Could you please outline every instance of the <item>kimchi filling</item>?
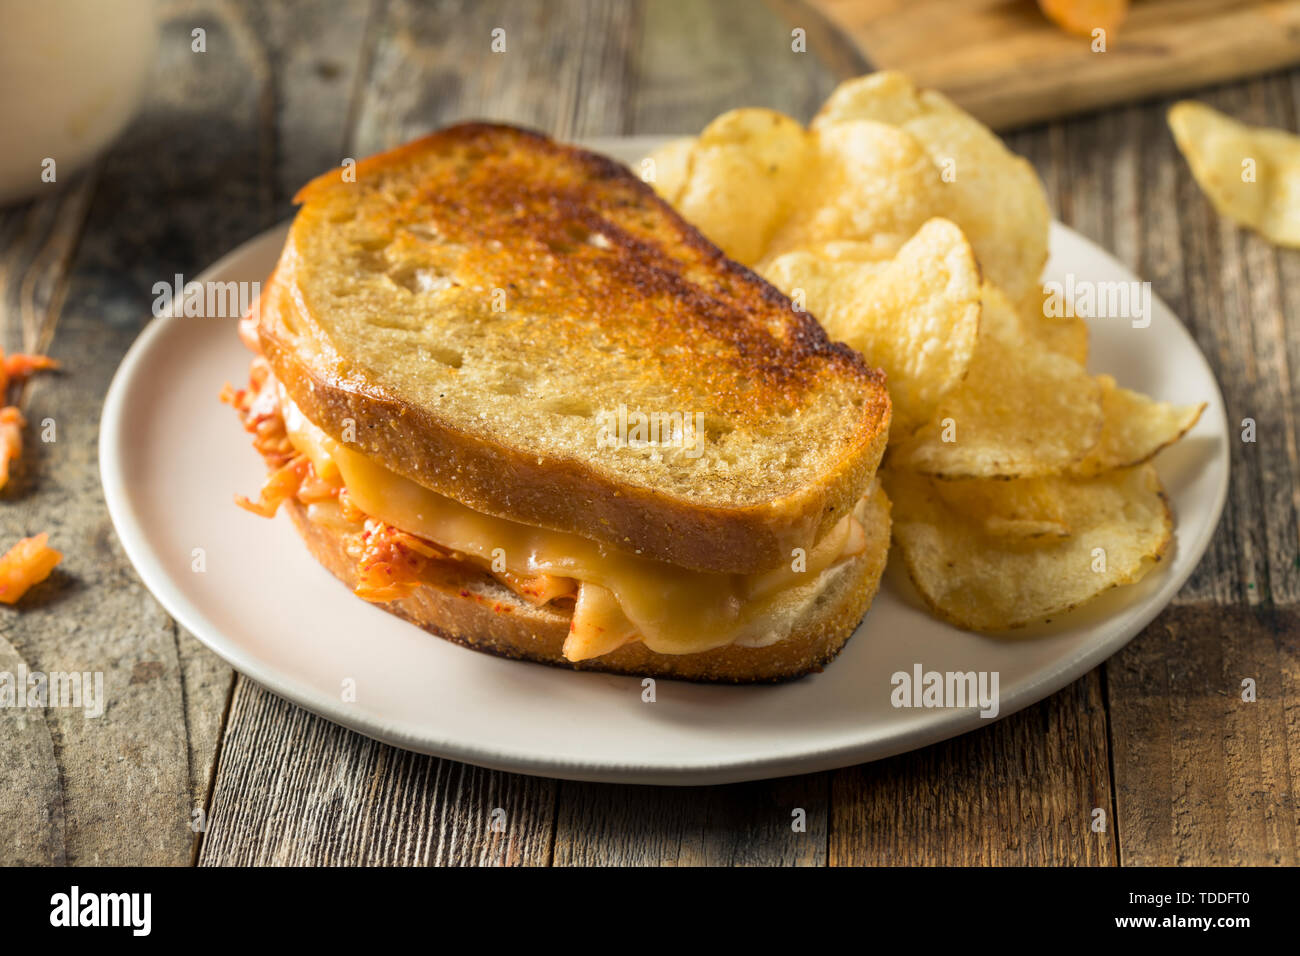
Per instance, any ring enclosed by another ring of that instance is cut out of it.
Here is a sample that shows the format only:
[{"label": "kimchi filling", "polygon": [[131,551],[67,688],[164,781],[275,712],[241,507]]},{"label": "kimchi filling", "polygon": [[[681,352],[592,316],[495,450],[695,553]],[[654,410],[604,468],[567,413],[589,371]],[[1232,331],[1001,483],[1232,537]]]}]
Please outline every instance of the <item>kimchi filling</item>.
[{"label": "kimchi filling", "polygon": [[345,533],[347,553],[355,563],[357,582],[354,594],[376,604],[400,600],[454,566],[471,566],[488,575],[531,604],[573,608],[578,590],[577,581],[546,574],[528,576],[494,568],[475,556],[445,549],[365,513],[352,502],[340,478],[320,476],[310,458],[296,449],[289,438],[272,374],[266,360],[259,355],[251,362],[249,388],[239,390],[228,385],[222,390],[221,400],[235,408],[246,431],[253,435],[253,447],[262,455],[271,469],[256,500],[237,494],[235,501],[243,508],[262,517],[273,517],[284,502],[292,500],[306,507],[309,518]]}]

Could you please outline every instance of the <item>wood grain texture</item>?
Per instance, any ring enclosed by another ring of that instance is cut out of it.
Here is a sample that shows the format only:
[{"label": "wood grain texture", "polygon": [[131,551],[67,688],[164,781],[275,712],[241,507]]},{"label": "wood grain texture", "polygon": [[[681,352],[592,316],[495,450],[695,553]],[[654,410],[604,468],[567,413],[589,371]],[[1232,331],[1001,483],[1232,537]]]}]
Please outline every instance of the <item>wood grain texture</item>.
[{"label": "wood grain texture", "polygon": [[[7,865],[62,865],[67,863],[65,817],[58,758],[55,753],[54,734],[43,710],[6,710],[0,715],[0,745],[3,749],[6,773],[4,786],[0,790],[0,844],[6,848],[0,863]],[[0,638],[0,672],[16,675],[29,664],[6,638]]]},{"label": "wood grain texture", "polygon": [[821,11],[805,0],[766,0],[767,5],[778,14],[789,30],[791,41],[795,38],[795,30],[802,30],[807,50],[818,64],[839,81],[872,72],[873,66],[850,36],[840,29]]},{"label": "wood grain texture", "polygon": [[[189,275],[284,213],[276,209],[277,176],[268,163],[276,102],[283,99],[300,115],[311,116],[312,82],[286,79],[271,90],[271,62],[258,37],[290,36],[304,23],[328,42],[330,29],[348,28],[347,18],[305,17],[277,24],[243,20],[226,4],[170,4],[144,111],[93,174],[64,193],[5,214],[3,260],[5,346],[44,348],[62,314],[52,351],[65,365],[65,374],[35,379],[24,398],[29,420],[54,419],[58,441],[43,445],[29,433],[28,454],[6,494],[14,501],[0,513],[6,539],[45,528],[68,556],[54,577],[3,619],[7,651],[31,668],[103,672],[109,707],[98,720],[62,708],[27,716],[26,728],[0,725],[0,749],[15,748],[35,768],[29,777],[6,776],[0,798],[6,827],[36,811],[46,821],[39,837],[2,842],[24,862],[117,863],[191,863],[196,845],[191,813],[208,799],[221,722],[231,685],[231,671],[175,625],[144,591],[121,552],[104,509],[94,453],[98,413],[112,372],[150,310],[153,283]],[[337,161],[345,120],[339,119],[328,159],[305,148],[294,157],[313,166]],[[207,30],[207,53],[191,50],[191,29]],[[349,53],[359,57],[359,39],[348,36]]]},{"label": "wood grain texture", "polygon": [[653,2],[644,3],[640,36],[634,47],[635,86],[626,133],[695,133],[723,111],[744,106],[772,108],[807,121],[834,86],[835,74],[817,57],[826,44],[810,43],[806,52],[792,50],[791,27],[765,5],[748,0],[723,0],[707,3]]},{"label": "wood grain texture", "polygon": [[[1186,323],[1213,366],[1228,407],[1232,477],[1224,517],[1203,561],[1168,611],[1105,667],[1112,739],[1120,860],[1123,864],[1188,863],[1219,864],[1293,862],[1297,837],[1293,766],[1298,727],[1290,711],[1297,665],[1300,529],[1297,518],[1297,316],[1296,301],[1283,277],[1296,275],[1300,258],[1219,217],[1194,182],[1168,131],[1164,115],[1173,99],[1142,107],[1129,107],[1015,135],[1009,141],[1038,164],[1059,217],[1109,249],[1144,278]],[[1294,73],[1202,92],[1196,97],[1250,122],[1296,128]],[[1240,679],[1248,675],[1274,690],[1273,705],[1240,703]],[[1238,441],[1241,419],[1254,418],[1259,435],[1255,444]]]},{"label": "wood grain texture", "polygon": [[1093,50],[1093,36],[1072,35],[1052,24],[1030,0],[806,0],[856,41],[864,56],[878,69],[897,69],[909,73],[919,86],[939,89],[995,129],[1006,129],[1201,85],[1252,76],[1300,62],[1300,7],[1286,0],[1149,0],[1131,6],[1126,20],[1106,37],[1104,49]]},{"label": "wood grain texture", "polygon": [[[1115,865],[1116,857],[1110,778],[1108,773],[1106,719],[1100,677],[1096,670],[1050,698],[979,731],[913,753],[832,773],[830,865]],[[1105,830],[1093,831],[1094,810],[1103,810]]]},{"label": "wood grain texture", "polygon": [[[359,120],[353,141],[360,156],[381,151],[453,121],[480,118],[522,125],[564,138],[621,133],[626,77],[626,45],[634,32],[638,6],[570,0],[543,4],[480,3],[469,0],[439,0],[429,3],[394,0],[386,4],[372,43],[369,71],[359,98]],[[501,52],[493,52],[494,38],[505,44]]]},{"label": "wood grain texture", "polygon": [[[1300,688],[1300,612],[1252,606],[1182,605],[1164,613],[1146,632],[1107,663],[1121,859],[1125,865],[1297,865],[1300,858],[1300,727],[1294,703]],[[1245,679],[1254,681],[1256,700],[1243,700]]]},{"label": "wood grain texture", "polygon": [[[21,399],[29,420],[26,453],[0,513],[4,540],[46,529],[67,557],[53,576],[2,617],[7,663],[42,671],[101,673],[108,705],[102,717],[88,717],[82,709],[59,707],[22,712],[0,726],[0,751],[26,753],[31,775],[6,774],[0,788],[0,819],[14,826],[10,811],[38,806],[46,828],[42,833],[0,843],[0,861],[63,863],[186,863],[194,840],[186,824],[199,779],[206,790],[207,773],[192,768],[212,761],[203,719],[218,720],[227,669],[182,668],[182,637],[134,579],[110,529],[100,493],[93,449],[98,411],[112,371],[134,332],[104,313],[93,277],[106,249],[123,253],[113,222],[121,211],[122,169],[140,146],[130,133],[112,159],[60,192],[5,214],[21,222],[2,252],[4,343],[9,348],[46,348],[61,317],[53,352],[70,371],[33,380]],[[124,307],[133,323],[148,309],[144,290]],[[114,260],[106,275],[116,279],[122,262]],[[216,700],[202,700],[214,684]]]},{"label": "wood grain texture", "polygon": [[398,750],[357,735],[286,702],[242,678],[232,704],[222,758],[199,862],[205,865],[543,865],[549,862],[556,782],[503,774]]},{"label": "wood grain texture", "polygon": [[817,774],[744,784],[699,788],[634,787],[566,782],[560,783],[554,862],[558,866],[628,865],[643,866],[826,866],[827,859],[829,774]]}]

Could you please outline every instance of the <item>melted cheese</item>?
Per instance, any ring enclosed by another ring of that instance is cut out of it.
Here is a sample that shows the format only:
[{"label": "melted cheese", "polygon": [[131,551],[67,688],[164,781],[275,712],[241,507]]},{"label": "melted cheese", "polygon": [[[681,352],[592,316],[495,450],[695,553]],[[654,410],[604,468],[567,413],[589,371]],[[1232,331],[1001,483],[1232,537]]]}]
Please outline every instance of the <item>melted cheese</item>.
[{"label": "melted cheese", "polygon": [[862,549],[865,537],[853,514],[848,515],[804,556],[770,571],[751,575],[698,572],[639,557],[578,535],[541,528],[478,512],[393,472],[335,440],[309,422],[282,391],[282,411],[291,443],[310,458],[321,477],[341,479],[355,505],[363,512],[442,547],[490,562],[501,558],[510,573],[525,576],[544,574],[575,579],[580,583],[571,631],[563,651],[569,660],[581,660],[606,654],[632,639],[640,639],[654,652],[669,654],[695,653],[736,643],[759,647],[788,637],[793,615],[780,613],[788,591],[822,584],[827,569]]}]

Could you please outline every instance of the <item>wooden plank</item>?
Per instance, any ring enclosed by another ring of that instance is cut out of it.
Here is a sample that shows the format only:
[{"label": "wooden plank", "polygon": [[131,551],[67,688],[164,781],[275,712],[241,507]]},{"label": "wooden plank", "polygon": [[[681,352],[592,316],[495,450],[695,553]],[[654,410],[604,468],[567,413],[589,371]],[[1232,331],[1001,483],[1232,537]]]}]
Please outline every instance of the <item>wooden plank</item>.
[{"label": "wooden plank", "polygon": [[[1300,522],[1297,505],[1300,465],[1296,455],[1297,409],[1294,356],[1294,325],[1289,333],[1282,306],[1283,287],[1279,262],[1295,258],[1217,214],[1200,190],[1163,129],[1155,129],[1149,147],[1167,154],[1174,178],[1173,202],[1167,207],[1150,204],[1143,209],[1152,233],[1168,228],[1179,235],[1184,280],[1181,301],[1172,303],[1196,336],[1217,375],[1228,409],[1232,479],[1224,520],[1206,563],[1196,573],[1188,599],[1293,604],[1300,599]],[[1251,122],[1293,122],[1275,80],[1267,80],[1209,92],[1201,99]],[[1243,419],[1256,422],[1257,442],[1240,441]],[[1206,577],[1213,573],[1218,580],[1212,587]],[[1152,111],[1163,119],[1163,107]]]},{"label": "wooden plank", "polygon": [[[1293,251],[1273,250],[1277,264],[1276,287],[1260,290],[1260,294],[1269,296],[1262,306],[1272,328],[1276,361],[1286,369],[1281,378],[1286,390],[1284,414],[1290,426],[1283,438],[1286,450],[1285,456],[1292,479],[1289,484],[1280,480],[1273,483],[1274,495],[1284,500],[1289,492],[1291,513],[1300,516],[1300,486],[1297,444],[1300,438],[1300,371],[1300,256]],[[1300,70],[1276,76],[1272,81],[1275,92],[1274,106],[1269,114],[1270,122],[1290,130],[1300,130]],[[1300,604],[1300,584],[1292,577],[1285,582],[1275,579],[1270,583],[1274,602],[1290,606]],[[1279,535],[1280,543],[1277,564],[1290,575],[1300,575],[1300,546],[1295,547],[1288,556],[1283,529]],[[1285,509],[1284,505],[1269,511],[1273,516]]]},{"label": "wooden plank", "polygon": [[[925,749],[867,765],[834,772],[831,792],[830,865],[1115,865],[1117,861],[1103,700],[1099,671],[1094,671],[1055,695],[984,729]],[[1105,812],[1105,831],[1092,830],[1095,809]]]},{"label": "wooden plank", "polygon": [[853,40],[819,10],[804,0],[766,0],[767,4],[778,15],[789,29],[792,41],[795,29],[802,30],[807,52],[811,53],[816,65],[815,70],[826,70],[839,81],[872,72],[873,67]]},{"label": "wooden plank", "polygon": [[[63,566],[15,610],[5,609],[2,644],[30,670],[100,674],[108,706],[101,717],[67,706],[32,712],[0,724],[1,749],[29,753],[31,775],[7,775],[0,790],[6,826],[27,827],[8,812],[39,797],[47,809],[47,834],[34,845],[4,840],[0,858],[8,862],[11,847],[24,862],[77,863],[182,863],[190,860],[194,836],[188,827],[190,808],[204,794],[215,734],[204,719],[204,711],[216,722],[230,680],[227,668],[192,655],[192,645],[143,591],[120,551],[104,510],[93,453],[99,405],[117,361],[133,336],[132,328],[105,324],[102,291],[80,275],[123,253],[111,240],[121,208],[103,185],[133,153],[129,139],[110,156],[69,280],[67,272],[82,214],[64,214],[89,196],[89,181],[53,202],[71,204],[47,220],[51,231],[43,233],[41,209],[28,209],[29,230],[5,254],[6,288],[18,296],[4,299],[7,345],[33,347],[47,341],[63,312],[52,350],[69,372],[37,379],[28,387],[23,402],[30,423],[27,454],[0,517],[5,541],[43,529],[66,555]],[[138,818],[154,821],[148,829],[123,824]],[[52,424],[54,441],[46,443],[36,437]],[[44,251],[26,257],[23,247],[34,242]],[[142,294],[127,306],[133,311],[149,300]]]},{"label": "wooden plank", "polygon": [[[1300,610],[1186,604],[1166,611],[1151,627],[1107,664],[1121,861],[1126,865],[1296,865],[1300,858],[1300,724],[1294,703],[1300,693]],[[1255,681],[1257,700],[1244,702],[1242,680]]]},{"label": "wooden plank", "polygon": [[556,782],[497,773],[395,749],[355,734],[284,701],[242,678],[234,696],[211,811],[199,861],[203,865],[544,865],[549,861]]},{"label": "wooden plank", "polygon": [[[1168,130],[1165,115],[1168,100],[1142,109],[1139,137],[1138,204],[1134,218],[1142,225],[1143,240],[1138,255],[1138,274],[1153,283],[1153,289],[1183,321],[1208,359],[1223,392],[1229,424],[1241,418],[1241,393],[1223,343],[1224,316],[1221,287],[1214,274],[1217,258],[1205,243],[1216,217],[1189,174]],[[1253,506],[1241,493],[1249,488],[1235,479],[1246,465],[1240,444],[1230,440],[1231,480],[1228,503],[1209,550],[1176,601],[1215,601],[1229,603],[1244,599],[1242,562],[1258,551],[1251,541],[1259,526],[1248,513]]]},{"label": "wooden plank", "polygon": [[[220,120],[244,114],[257,95],[240,68],[231,68],[224,83],[215,79],[221,57],[204,58],[190,51],[190,17],[164,30],[155,77],[143,115],[105,158],[88,212],[64,214],[91,194],[73,191],[55,200],[62,210],[48,217],[40,204],[27,209],[27,225],[4,254],[6,345],[44,345],[59,326],[50,349],[68,371],[30,384],[24,399],[32,423],[54,422],[56,441],[36,441],[37,428],[29,429],[29,451],[13,491],[18,497],[0,513],[6,539],[45,528],[67,557],[58,572],[15,612],[6,612],[4,635],[28,668],[102,673],[108,710],[96,719],[69,708],[51,708],[43,715],[51,746],[33,749],[30,730],[24,750],[41,755],[39,775],[5,777],[6,798],[20,788],[42,796],[50,810],[47,835],[33,861],[97,864],[170,864],[190,862],[195,842],[190,813],[206,796],[220,718],[230,684],[230,671],[177,628],[141,587],[119,547],[104,508],[93,451],[100,405],[115,367],[148,313],[153,283],[196,268],[257,228],[231,215],[210,215],[244,181],[258,181],[258,168],[243,164],[251,152]],[[83,213],[86,226],[73,253]],[[173,150],[160,150],[160,133]]]},{"label": "wooden plank", "polygon": [[[61,570],[18,613],[4,618],[6,648],[32,668],[102,671],[110,709],[97,720],[53,708],[44,715],[48,748],[41,737],[38,714],[25,731],[0,730],[40,774],[7,778],[0,803],[8,810],[42,803],[49,808],[43,836],[28,840],[23,859],[56,862],[129,864],[190,862],[196,846],[191,814],[207,800],[221,720],[231,685],[231,670],[177,628],[144,591],[122,554],[105,512],[92,450],[101,401],[117,363],[147,316],[154,282],[187,276],[288,211],[287,196],[271,163],[276,104],[299,122],[288,135],[301,136],[339,64],[272,85],[270,65],[301,27],[312,30],[313,43],[301,44],[308,66],[322,63],[344,44],[355,62],[359,57],[364,6],[335,15],[279,6],[170,4],[144,112],[106,158],[69,279],[64,268],[77,232],[62,209],[81,195],[76,191],[29,208],[3,253],[5,345],[44,345],[63,311],[52,349],[68,373],[36,380],[26,395],[29,419],[53,418],[59,440],[48,445],[29,439],[29,453],[9,493],[20,497],[2,512],[6,539],[45,527],[67,555]],[[314,130],[334,121],[333,141],[321,152],[315,139],[292,153],[294,161],[317,167],[339,161],[345,119],[320,111]],[[207,52],[192,51],[191,30],[205,29]]]},{"label": "wooden plank", "polygon": [[807,122],[836,84],[836,74],[818,57],[835,54],[833,45],[814,32],[805,53],[792,50],[791,26],[767,6],[744,0],[720,0],[706,4],[646,2],[634,58],[635,81],[629,133],[696,133],[721,112],[741,106],[768,107]]},{"label": "wooden plank", "polygon": [[[229,246],[290,214],[290,197],[303,180],[339,162],[343,154],[349,98],[362,58],[362,40],[373,3],[354,4],[333,12],[309,3],[262,5],[249,3],[212,8],[203,3],[187,3],[174,8],[163,44],[194,63],[199,73],[177,111],[191,110],[210,122],[221,116],[229,126],[220,134],[235,145],[245,173],[227,182],[226,197],[219,190],[206,197],[211,206],[195,211],[201,224],[226,201],[225,215],[233,228],[224,240],[187,263],[185,270],[189,275],[228,250]],[[206,814],[222,721],[231,686],[231,672],[182,631],[178,660],[188,686],[206,692],[186,695],[189,725],[201,759],[190,759],[193,803]],[[207,53],[192,53],[188,35],[198,26],[207,32]],[[190,858],[197,854],[197,837]]]},{"label": "wooden plank", "polygon": [[278,220],[286,203],[305,182],[323,172],[340,167],[355,123],[354,116],[368,54],[367,33],[377,16],[378,0],[364,0],[335,5],[299,1],[294,3],[245,3],[242,8],[249,30],[264,46],[270,72],[264,95],[271,97],[270,117],[264,120],[268,143],[274,143],[275,202]]},{"label": "wooden plank", "polygon": [[[459,0],[418,3],[401,0],[388,4],[377,27],[369,73],[359,101],[359,120],[353,143],[361,156],[387,149],[443,125],[462,120],[486,119],[528,126],[562,138],[622,133],[622,104],[626,96],[625,45],[635,26],[637,5],[568,0],[545,4],[478,3]],[[494,30],[503,30],[504,52],[493,52]]]},{"label": "wooden plank", "polygon": [[[1165,102],[1064,124],[1056,140],[1057,201],[1067,221],[1121,254],[1185,320],[1215,369],[1227,402],[1233,475],[1225,516],[1207,555],[1170,610],[1106,665],[1108,707],[1110,712],[1120,861],[1127,865],[1169,864],[1294,863],[1296,851],[1295,774],[1296,724],[1292,712],[1300,658],[1297,654],[1298,545],[1295,374],[1298,337],[1287,329],[1286,316],[1296,314],[1286,277],[1300,278],[1295,257],[1220,218],[1196,186],[1166,129]],[[1296,127],[1287,76],[1213,90],[1198,97],[1249,122]],[[1253,445],[1237,440],[1243,417],[1255,418],[1260,439]],[[1261,695],[1254,705],[1240,701],[1240,680],[1255,678]]]},{"label": "wooden plank", "polygon": [[[1294,258],[1219,218],[1196,185],[1166,130],[1164,102],[1139,110],[1085,119],[1026,134],[1022,139],[1049,142],[1054,198],[1066,221],[1118,252],[1186,322],[1213,364],[1229,406],[1233,477],[1226,513],[1209,552],[1172,609],[1105,667],[1112,728],[1120,861],[1126,864],[1287,862],[1295,860],[1294,761],[1296,728],[1287,702],[1295,700],[1296,504],[1297,469],[1295,464],[1297,336],[1287,333],[1285,316],[1297,314],[1284,277],[1300,278]],[[1200,97],[1249,121],[1295,128],[1284,79],[1266,79],[1204,94]],[[1271,696],[1251,706],[1240,702],[1239,680],[1252,674]],[[1243,417],[1256,418],[1261,439],[1252,446],[1235,439]]]},{"label": "wooden plank", "polygon": [[744,784],[701,788],[635,787],[565,782],[560,784],[554,862],[558,866],[626,865],[639,866],[825,866],[827,861],[829,774],[817,774]]},{"label": "wooden plank", "polygon": [[1261,74],[1300,61],[1300,6],[1280,0],[1150,0],[1133,5],[1125,22],[1107,37],[1105,51],[1093,52],[1091,38],[1068,34],[1055,26],[1029,0],[807,0],[854,39],[864,55],[877,69],[902,69],[923,87],[940,89],[993,128],[1004,129],[1217,82]]},{"label": "wooden plank", "polygon": [[[108,710],[94,718],[83,709],[55,707],[9,715],[0,727],[0,749],[15,753],[28,772],[8,774],[0,787],[0,818],[6,831],[0,861],[38,863],[181,863],[190,859],[194,835],[187,827],[191,802],[201,793],[193,767],[211,760],[210,736],[196,715],[210,683],[223,684],[218,667],[215,676],[199,663],[182,666],[183,644],[172,623],[144,593],[130,572],[107,523],[92,453],[99,405],[112,371],[133,334],[131,328],[104,324],[111,312],[78,273],[107,264],[106,276],[121,268],[127,249],[116,245],[110,265],[96,259],[111,243],[121,209],[120,164],[140,160],[139,143],[130,136],[112,152],[97,193],[93,171],[58,194],[7,213],[6,242],[0,254],[0,301],[6,348],[47,349],[60,317],[62,334],[51,349],[70,371],[39,378],[26,389],[21,402],[30,421],[24,458],[8,488],[0,522],[6,544],[21,535],[48,529],[56,546],[67,552],[63,566],[0,622],[6,670],[71,671],[101,675]],[[134,317],[148,300],[141,291],[122,301]],[[80,249],[76,248],[92,193],[97,196]],[[148,829],[123,824],[141,818],[155,821]],[[54,442],[37,439],[52,422]],[[212,703],[219,716],[222,685]]]},{"label": "wooden plank", "polygon": [[[1300,432],[1300,367],[1288,353],[1288,338],[1296,339],[1294,323],[1290,335],[1282,304],[1281,261],[1294,263],[1295,253],[1280,250],[1261,237],[1216,216],[1218,232],[1222,238],[1221,285],[1234,294],[1221,321],[1245,333],[1228,341],[1249,351],[1233,357],[1231,364],[1235,371],[1248,370],[1251,396],[1240,417],[1256,418],[1259,434],[1256,444],[1235,442],[1244,457],[1253,458],[1253,471],[1257,478],[1255,516],[1263,515],[1267,520],[1257,521],[1264,566],[1245,581],[1250,603],[1294,604],[1300,600],[1300,457],[1297,453],[1297,436]],[[1282,78],[1272,77],[1246,87],[1237,87],[1211,94],[1210,101],[1248,122],[1295,127],[1293,107]],[[1232,436],[1239,440],[1240,418]],[[1239,321],[1238,316],[1249,316],[1249,322]]]},{"label": "wooden plank", "polygon": [[[199,859],[204,866],[252,862],[540,864],[549,861],[556,783],[412,755],[367,740],[301,712],[241,678],[227,726],[209,827]],[[571,1],[542,8],[509,4],[442,2],[428,4],[401,1],[384,4],[372,21],[368,61],[354,105],[358,126],[346,140],[356,156],[374,152],[446,123],[478,116],[530,125],[564,137],[618,133],[623,127],[627,43],[636,23],[636,6]],[[507,830],[499,834],[487,826],[493,809],[506,812]],[[505,29],[506,52],[492,53],[492,29]],[[414,826],[403,825],[409,811],[418,819]],[[286,734],[300,743],[285,747]]]},{"label": "wooden plank", "polygon": [[[5,779],[0,792],[0,862],[7,866],[62,865],[67,863],[65,818],[58,760],[55,751],[54,734],[58,731],[46,719],[45,711],[34,709],[12,710],[0,710],[0,745],[5,755]],[[12,675],[31,669],[29,662],[11,645],[6,632],[0,635],[0,671]]]}]

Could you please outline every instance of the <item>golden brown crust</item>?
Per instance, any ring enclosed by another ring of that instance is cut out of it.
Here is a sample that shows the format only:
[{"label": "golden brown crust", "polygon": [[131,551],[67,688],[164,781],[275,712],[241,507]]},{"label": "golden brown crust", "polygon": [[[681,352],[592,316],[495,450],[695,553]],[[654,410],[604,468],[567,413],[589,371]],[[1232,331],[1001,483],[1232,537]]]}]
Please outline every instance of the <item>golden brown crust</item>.
[{"label": "golden brown crust", "polygon": [[[535,607],[475,569],[450,563],[438,566],[433,577],[409,596],[380,606],[433,634],[469,648],[501,656],[572,669],[705,682],[758,683],[789,681],[820,670],[840,652],[873,601],[884,568],[889,540],[888,504],[882,491],[877,491],[870,510],[869,544],[864,552],[828,572],[830,580],[786,639],[764,648],[731,646],[697,654],[667,655],[654,653],[637,641],[599,658],[575,663],[563,658],[562,647],[570,629],[571,613],[551,606]],[[357,584],[356,563],[348,554],[344,535],[307,519],[306,508],[294,500],[283,504],[312,554],[332,574],[351,588]]]},{"label": "golden brown crust", "polygon": [[[813,395],[842,394],[844,408],[817,429],[837,435],[807,474],[782,486],[756,466],[708,486],[736,490],[718,504],[650,478],[642,486],[584,454],[559,454],[519,441],[500,440],[466,414],[455,415],[377,384],[376,377],[340,355],[294,275],[294,259],[331,219],[321,210],[348,207],[357,188],[327,174],[305,187],[297,198],[304,203],[262,313],[260,343],[277,376],[306,416],[337,439],[353,423],[358,449],[412,480],[487,513],[591,538],[687,568],[748,573],[771,568],[830,529],[856,502],[872,478],[886,445],[890,409],[882,375],[845,346],[831,342],[812,316],[794,311],[788,299],[754,273],[729,260],[620,164],[526,131],[486,124],[465,123],[358,164],[359,183],[424,158],[413,208],[385,209],[382,216],[409,215],[437,221],[440,243],[458,250],[457,268],[470,284],[541,290],[539,301],[564,303],[563,314],[545,315],[547,342],[564,342],[576,366],[601,358],[585,343],[593,327],[637,361],[629,372],[646,379],[646,393],[703,396],[736,428],[771,428]],[[616,252],[576,240],[574,226],[601,232]],[[463,156],[502,158],[503,168],[482,172]],[[800,442],[771,439],[772,456],[789,454]],[[758,489],[742,487],[742,478],[755,475]],[[524,243],[543,253],[515,252]],[[443,164],[443,152],[460,158]]]}]

